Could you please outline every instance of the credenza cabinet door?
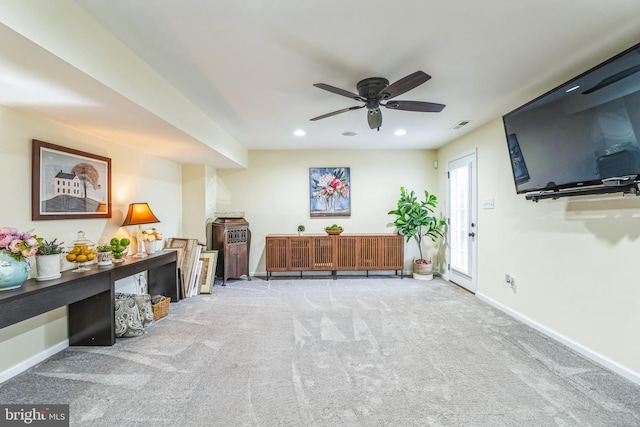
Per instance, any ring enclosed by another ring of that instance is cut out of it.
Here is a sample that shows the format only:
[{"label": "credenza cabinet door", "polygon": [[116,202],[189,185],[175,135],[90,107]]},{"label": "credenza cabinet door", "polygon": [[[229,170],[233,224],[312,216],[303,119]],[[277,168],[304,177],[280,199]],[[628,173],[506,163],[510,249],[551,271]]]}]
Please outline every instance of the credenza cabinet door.
[{"label": "credenza cabinet door", "polygon": [[359,238],[355,236],[337,236],[336,240],[337,244],[337,258],[336,262],[337,266],[336,270],[356,270],[357,266],[358,242]]},{"label": "credenza cabinet door", "polygon": [[276,237],[266,236],[266,267],[267,271],[296,271],[311,270],[312,240],[310,237]]},{"label": "credenza cabinet door", "polygon": [[287,262],[288,258],[287,247],[290,239],[285,237],[266,237],[266,267],[267,271],[288,271],[288,264]]},{"label": "credenza cabinet door", "polygon": [[404,267],[404,236],[395,235],[393,236],[385,236],[381,237],[382,243],[382,254],[380,260],[381,269],[398,270],[402,270]]},{"label": "credenza cabinet door", "polygon": [[364,236],[359,239],[358,264],[358,269],[363,270],[376,270],[381,268],[381,238],[377,236]]},{"label": "credenza cabinet door", "polygon": [[312,242],[310,237],[293,237],[289,239],[289,270],[302,271],[311,269],[311,246]]},{"label": "credenza cabinet door", "polygon": [[316,236],[312,237],[313,253],[313,260],[312,269],[318,271],[335,270],[334,253],[334,236],[330,236]]}]

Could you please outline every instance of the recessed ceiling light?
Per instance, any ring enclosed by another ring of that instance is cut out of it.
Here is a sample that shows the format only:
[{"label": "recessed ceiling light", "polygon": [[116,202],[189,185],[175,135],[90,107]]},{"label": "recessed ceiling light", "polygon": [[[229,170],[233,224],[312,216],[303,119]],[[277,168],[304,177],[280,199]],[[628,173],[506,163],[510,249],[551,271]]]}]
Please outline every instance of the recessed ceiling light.
[{"label": "recessed ceiling light", "polygon": [[399,129],[394,132],[394,135],[399,136],[403,136],[407,133],[406,130],[402,129]]},{"label": "recessed ceiling light", "polygon": [[566,93],[568,93],[578,89],[579,87],[580,89],[580,85],[576,85],[576,86],[570,88],[566,90]]},{"label": "recessed ceiling light", "polygon": [[356,134],[355,132],[351,131],[347,131],[342,133],[343,136],[355,136]]},{"label": "recessed ceiling light", "polygon": [[299,129],[295,131],[294,130],[294,135],[299,137],[302,136],[306,135],[306,132],[304,130],[300,129]]}]

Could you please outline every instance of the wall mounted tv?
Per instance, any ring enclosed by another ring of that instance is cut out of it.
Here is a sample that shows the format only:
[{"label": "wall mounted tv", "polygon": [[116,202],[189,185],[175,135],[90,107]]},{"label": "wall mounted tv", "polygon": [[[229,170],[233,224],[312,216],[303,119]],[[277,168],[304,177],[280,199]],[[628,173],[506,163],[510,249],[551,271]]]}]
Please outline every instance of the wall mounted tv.
[{"label": "wall mounted tv", "polygon": [[634,185],[640,174],[640,43],[504,116],[503,120],[511,162],[513,175],[517,193],[586,194],[590,189]]}]

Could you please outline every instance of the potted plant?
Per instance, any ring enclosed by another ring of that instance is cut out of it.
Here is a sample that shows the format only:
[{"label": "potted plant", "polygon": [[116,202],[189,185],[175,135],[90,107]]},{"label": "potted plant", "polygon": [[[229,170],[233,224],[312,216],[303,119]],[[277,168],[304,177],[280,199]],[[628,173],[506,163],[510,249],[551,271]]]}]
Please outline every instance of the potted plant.
[{"label": "potted plant", "polygon": [[57,238],[50,241],[44,240],[38,248],[36,252],[36,261],[37,275],[36,280],[40,281],[45,280],[49,280],[61,277],[61,254],[65,252],[64,242],[58,243]]},{"label": "potted plant", "polygon": [[414,260],[413,267],[413,273],[419,276],[429,276],[426,278],[431,278],[433,267],[431,261],[424,258],[422,251],[422,241],[423,237],[429,237],[434,243],[438,238],[443,236],[443,232],[446,225],[445,221],[432,216],[437,203],[437,197],[425,190],[424,195],[425,197],[423,201],[419,201],[414,191],[407,191],[404,187],[400,187],[401,195],[397,205],[397,209],[387,212],[391,215],[397,215],[394,221],[398,234],[406,236],[408,243],[413,237],[418,245],[420,259]]},{"label": "potted plant", "polygon": [[113,260],[113,256],[112,247],[108,245],[101,245],[97,247],[96,257],[98,266],[108,266],[112,265]]},{"label": "potted plant", "polygon": [[303,225],[299,225],[297,228],[298,234],[301,235],[305,230],[305,226]]}]

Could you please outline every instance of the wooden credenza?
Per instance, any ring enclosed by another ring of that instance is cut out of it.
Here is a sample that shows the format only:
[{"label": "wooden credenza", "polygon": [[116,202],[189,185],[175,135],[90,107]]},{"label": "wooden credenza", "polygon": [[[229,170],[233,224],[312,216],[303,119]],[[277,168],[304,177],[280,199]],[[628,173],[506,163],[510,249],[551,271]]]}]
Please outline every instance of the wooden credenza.
[{"label": "wooden credenza", "polygon": [[331,271],[335,280],[337,271],[364,271],[368,272],[374,270],[394,270],[402,276],[402,270],[404,266],[404,237],[396,234],[376,235],[356,235],[342,234],[340,235],[266,235],[266,262],[267,278],[269,279],[272,272],[300,271],[302,276],[302,271]]}]

